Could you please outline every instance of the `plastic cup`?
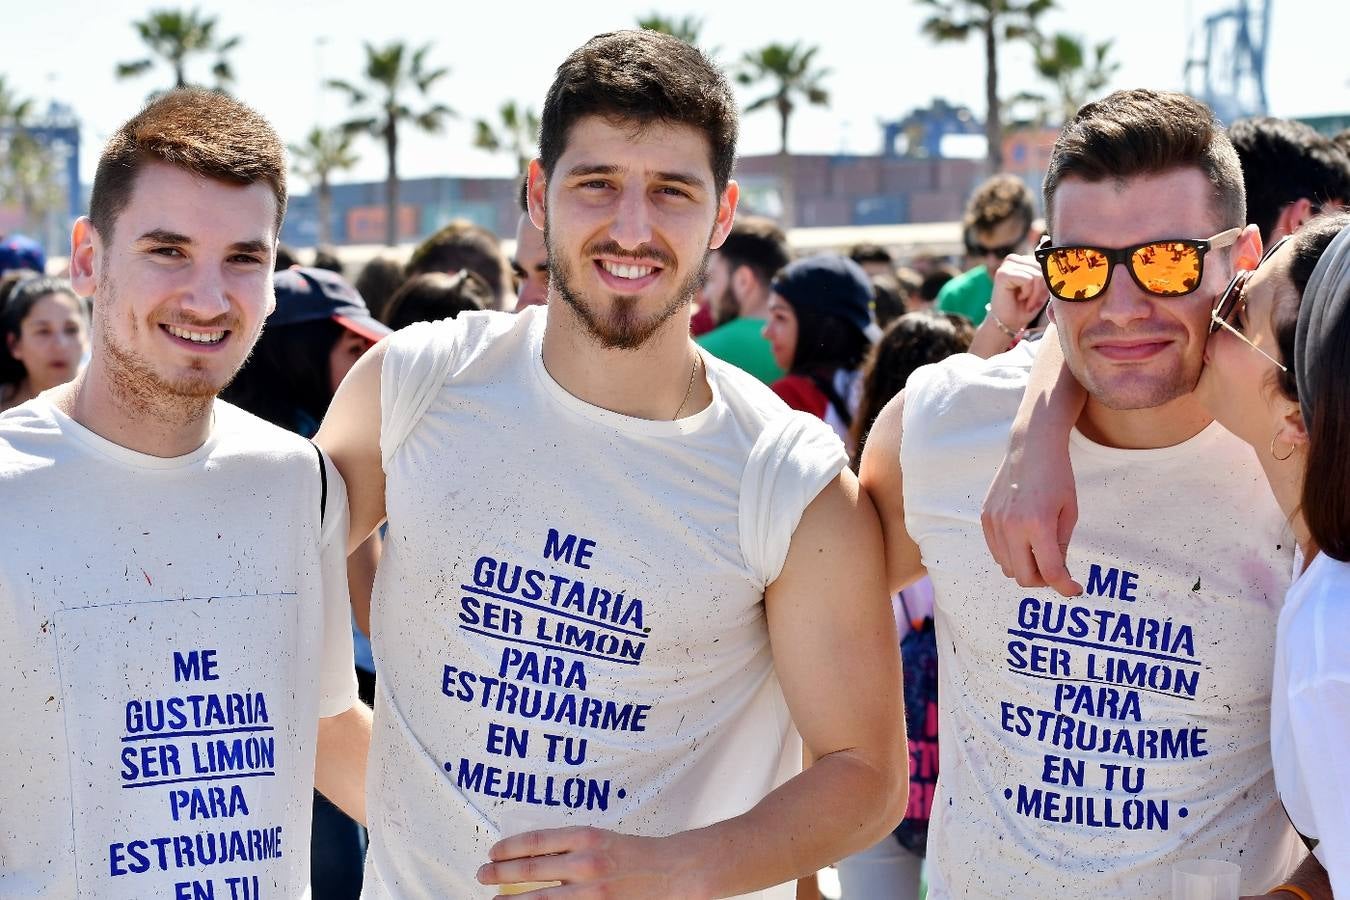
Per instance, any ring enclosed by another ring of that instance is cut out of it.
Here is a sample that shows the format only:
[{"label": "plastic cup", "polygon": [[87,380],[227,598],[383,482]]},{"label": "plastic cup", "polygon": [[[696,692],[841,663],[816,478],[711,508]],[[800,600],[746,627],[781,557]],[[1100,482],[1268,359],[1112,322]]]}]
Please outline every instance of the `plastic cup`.
[{"label": "plastic cup", "polygon": [[1239,900],[1241,870],[1238,865],[1225,861],[1209,859],[1198,859],[1179,862],[1172,866],[1172,900]]},{"label": "plastic cup", "polygon": [[[500,835],[504,838],[532,831],[558,827],[558,823],[547,810],[526,804],[507,802],[496,810],[496,817]],[[545,882],[522,882],[494,886],[498,895],[513,896],[544,888],[560,886],[562,882],[556,881]]]}]

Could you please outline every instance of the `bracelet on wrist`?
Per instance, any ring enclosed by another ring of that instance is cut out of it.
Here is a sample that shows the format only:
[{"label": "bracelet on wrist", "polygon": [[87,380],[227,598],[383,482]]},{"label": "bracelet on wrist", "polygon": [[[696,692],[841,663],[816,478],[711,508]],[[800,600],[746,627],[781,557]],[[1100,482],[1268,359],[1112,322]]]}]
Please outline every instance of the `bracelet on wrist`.
[{"label": "bracelet on wrist", "polygon": [[1290,894],[1302,900],[1313,900],[1311,894],[1303,888],[1288,883],[1284,883],[1271,889],[1269,893],[1273,894],[1282,892]]},{"label": "bracelet on wrist", "polygon": [[1013,330],[996,315],[992,310],[992,304],[986,304],[985,311],[987,317],[993,321],[997,328],[1007,336],[1009,340],[1015,343],[1021,339],[1025,334],[1025,328],[1017,330]]}]

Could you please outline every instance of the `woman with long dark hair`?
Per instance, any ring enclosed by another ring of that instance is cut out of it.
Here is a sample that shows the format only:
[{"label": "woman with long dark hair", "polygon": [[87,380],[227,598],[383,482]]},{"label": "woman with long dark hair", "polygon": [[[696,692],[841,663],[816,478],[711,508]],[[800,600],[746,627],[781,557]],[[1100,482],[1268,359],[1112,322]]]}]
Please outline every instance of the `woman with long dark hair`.
[{"label": "woman with long dark hair", "polygon": [[768,307],[769,316],[763,331],[779,367],[788,373],[770,386],[790,407],[816,415],[832,426],[842,439],[847,440],[857,406],[859,368],[878,331],[871,318],[872,285],[860,265],[841,255],[825,254],[791,262],[774,279]]},{"label": "woman with long dark hair", "polygon": [[88,349],[88,317],[84,303],[74,292],[67,280],[38,276],[19,281],[11,287],[0,308],[0,411],[16,406],[36,396],[43,391],[72,380],[78,372],[82,358]]}]

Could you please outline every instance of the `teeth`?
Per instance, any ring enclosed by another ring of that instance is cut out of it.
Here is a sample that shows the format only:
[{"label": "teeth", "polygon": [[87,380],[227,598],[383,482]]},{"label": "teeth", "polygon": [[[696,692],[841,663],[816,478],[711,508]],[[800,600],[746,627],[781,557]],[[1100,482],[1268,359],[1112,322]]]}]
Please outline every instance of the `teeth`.
[{"label": "teeth", "polygon": [[205,344],[215,344],[224,338],[225,330],[204,333],[200,332],[192,332],[170,325],[166,325],[166,330],[171,334],[182,339]]},{"label": "teeth", "polygon": [[628,279],[637,279],[645,277],[655,271],[655,267],[617,264],[606,261],[601,261],[601,266],[609,273],[617,277]]}]

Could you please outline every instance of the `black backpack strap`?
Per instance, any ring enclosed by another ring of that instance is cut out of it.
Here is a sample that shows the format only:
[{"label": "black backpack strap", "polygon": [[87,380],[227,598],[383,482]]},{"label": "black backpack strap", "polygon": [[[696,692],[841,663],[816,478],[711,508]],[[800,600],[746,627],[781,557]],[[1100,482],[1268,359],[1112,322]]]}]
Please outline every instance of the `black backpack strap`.
[{"label": "black backpack strap", "polygon": [[322,452],[318,445],[311,443],[318,457],[321,488],[321,500],[320,511],[321,517],[320,521],[322,526],[326,510],[326,502],[328,489],[327,480],[326,467]]}]

